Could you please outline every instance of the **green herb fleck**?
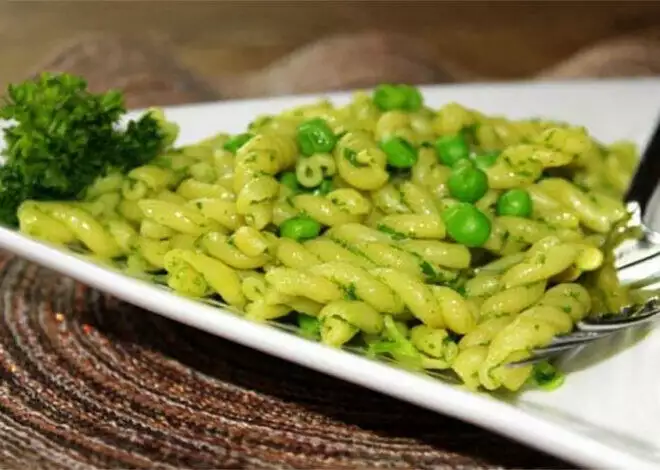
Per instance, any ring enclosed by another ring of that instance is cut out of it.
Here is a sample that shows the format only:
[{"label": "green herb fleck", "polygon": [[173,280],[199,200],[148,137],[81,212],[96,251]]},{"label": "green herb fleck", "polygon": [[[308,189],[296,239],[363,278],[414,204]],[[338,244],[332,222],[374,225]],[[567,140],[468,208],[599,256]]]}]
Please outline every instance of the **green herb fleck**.
[{"label": "green herb fleck", "polygon": [[224,149],[232,153],[236,153],[239,149],[253,137],[253,135],[249,133],[242,133],[244,134],[239,134],[229,139],[223,146]]},{"label": "green herb fleck", "polygon": [[345,293],[344,298],[346,300],[359,300],[359,298],[356,293],[356,286],[353,282],[348,285],[343,287],[344,293]]},{"label": "green herb fleck", "polygon": [[255,130],[271,122],[274,119],[270,116],[262,116],[253,121],[248,125],[248,129],[251,130]]},{"label": "green herb fleck", "polygon": [[366,164],[358,161],[357,158],[357,152],[351,149],[347,148],[345,148],[343,152],[343,156],[352,166],[357,167],[359,168],[369,166]]},{"label": "green herb fleck", "polygon": [[391,349],[388,352],[394,359],[404,366],[416,369],[421,368],[421,358],[420,354],[411,342],[402,333],[397,326],[395,322],[389,314],[384,317],[385,334],[393,345]]},{"label": "green herb fleck", "polygon": [[433,268],[431,264],[426,261],[422,261],[420,264],[420,267],[424,275],[430,278],[435,279],[435,278],[437,274]]},{"label": "green herb fleck", "polygon": [[531,379],[538,387],[548,391],[556,389],[564,383],[565,379],[564,374],[559,371],[551,364],[546,361],[536,364],[532,370]]},{"label": "green herb fleck", "polygon": [[391,236],[393,240],[401,240],[406,238],[406,237],[403,233],[398,232],[391,228],[383,224],[379,224],[376,229],[381,232],[385,233]]}]

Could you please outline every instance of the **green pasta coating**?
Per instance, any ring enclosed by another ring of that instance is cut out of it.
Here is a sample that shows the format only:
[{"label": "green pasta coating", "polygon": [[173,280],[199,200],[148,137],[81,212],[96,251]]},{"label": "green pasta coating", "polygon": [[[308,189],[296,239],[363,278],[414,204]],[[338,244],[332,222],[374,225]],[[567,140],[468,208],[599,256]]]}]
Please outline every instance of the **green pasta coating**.
[{"label": "green pasta coating", "polygon": [[[624,237],[620,227],[629,218],[621,200],[637,159],[636,149],[625,143],[601,144],[583,128],[559,122],[490,116],[452,102],[431,109],[414,86],[388,83],[369,93],[358,92],[350,103],[338,107],[326,100],[255,119],[244,133],[218,135],[174,150],[167,146],[175,126],[156,113],[150,132],[127,131],[131,151],[140,152],[135,165],[117,164],[100,172],[88,172],[89,180],[68,182],[66,175],[51,174],[45,181],[64,192],[33,192],[23,184],[29,180],[20,164],[4,167],[0,201],[15,198],[10,213],[23,233],[110,262],[130,275],[162,284],[179,294],[223,305],[248,319],[296,329],[303,337],[334,347],[344,347],[412,369],[452,375],[470,389],[517,391],[527,386],[550,388],[560,385],[564,376],[550,364],[512,368],[506,364],[529,357],[531,350],[571,331],[584,316],[614,311],[631,302],[631,293],[617,282],[611,250]],[[110,114],[118,112],[114,95],[97,99]],[[21,132],[9,130],[6,138],[13,143]],[[54,122],[73,123],[76,113]]]}]

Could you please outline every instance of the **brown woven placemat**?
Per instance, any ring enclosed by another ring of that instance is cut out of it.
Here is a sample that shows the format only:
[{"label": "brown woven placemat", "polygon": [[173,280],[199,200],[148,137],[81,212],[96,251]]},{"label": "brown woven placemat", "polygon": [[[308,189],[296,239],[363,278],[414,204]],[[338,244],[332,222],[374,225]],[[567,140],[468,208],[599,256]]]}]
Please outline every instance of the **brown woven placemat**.
[{"label": "brown woven placemat", "polygon": [[[0,251],[0,375],[0,463],[3,468],[319,468],[361,468],[384,467],[409,468],[559,468],[568,464],[467,424],[377,394],[248,349],[130,306],[81,284],[9,254]],[[409,38],[371,34],[332,38],[310,45],[264,70],[238,77],[222,77],[204,81],[174,61],[165,44],[139,38],[89,37],[76,40],[39,68],[73,72],[86,76],[94,89],[123,88],[132,107],[162,105],[225,98],[367,86],[382,81],[425,83],[471,79],[469,74],[429,60],[423,46]],[[655,45],[622,41],[587,51],[543,74],[550,77],[601,76],[657,73],[657,55],[648,53]],[[336,64],[331,72],[323,67],[324,62]]]}]

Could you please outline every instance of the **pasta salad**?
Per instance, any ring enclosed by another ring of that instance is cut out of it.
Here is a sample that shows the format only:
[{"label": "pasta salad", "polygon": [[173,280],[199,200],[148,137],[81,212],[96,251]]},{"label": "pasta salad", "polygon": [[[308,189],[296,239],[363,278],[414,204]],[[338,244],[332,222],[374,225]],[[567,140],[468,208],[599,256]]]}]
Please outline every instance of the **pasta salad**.
[{"label": "pasta salad", "polygon": [[[300,333],[334,347],[348,347],[419,370],[452,372],[469,389],[516,391],[526,384],[557,385],[562,377],[550,364],[509,367],[509,363],[529,357],[530,351],[569,331],[585,316],[616,311],[631,302],[629,292],[618,284],[611,251],[626,233],[621,229],[628,216],[621,199],[637,162],[636,147],[624,141],[607,145],[593,139],[583,127],[541,119],[509,120],[449,102],[433,110],[414,86],[383,84],[370,93],[360,91],[345,107],[322,101],[273,115],[257,117],[241,135],[218,134],[193,145],[167,147],[147,162],[124,172],[113,170],[97,178],[74,200],[26,200],[17,210],[19,228],[23,233],[91,255],[130,274],[162,284],[182,295],[219,302],[251,320],[294,326]],[[176,126],[165,122],[160,110],[150,111],[175,141]]]}]

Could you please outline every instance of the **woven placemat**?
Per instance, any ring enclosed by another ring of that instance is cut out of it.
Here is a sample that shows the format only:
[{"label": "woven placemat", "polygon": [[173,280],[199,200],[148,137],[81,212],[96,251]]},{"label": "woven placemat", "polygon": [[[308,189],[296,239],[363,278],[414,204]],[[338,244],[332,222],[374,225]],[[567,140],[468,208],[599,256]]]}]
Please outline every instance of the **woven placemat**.
[{"label": "woven placemat", "polygon": [[[5,252],[0,252],[0,375],[0,463],[3,468],[373,468],[558,468],[570,465],[467,424],[377,394],[225,341],[137,308]],[[93,89],[123,88],[131,108],[229,98],[367,86],[383,81],[422,83],[445,82],[479,78],[428,59],[423,46],[409,38],[370,34],[333,37],[308,46],[265,69],[238,77],[218,77],[204,80],[175,62],[165,43],[142,38],[84,37],[69,45],[35,70],[67,71],[87,76]],[[627,39],[593,48],[542,74],[549,77],[602,76],[658,73],[658,55],[649,53],[656,43],[632,43]],[[323,67],[324,62],[336,64],[330,71]]]}]

